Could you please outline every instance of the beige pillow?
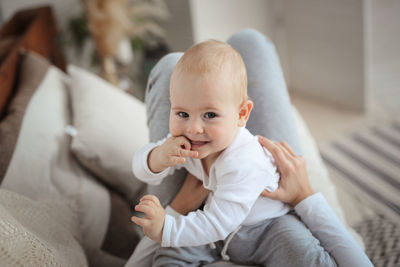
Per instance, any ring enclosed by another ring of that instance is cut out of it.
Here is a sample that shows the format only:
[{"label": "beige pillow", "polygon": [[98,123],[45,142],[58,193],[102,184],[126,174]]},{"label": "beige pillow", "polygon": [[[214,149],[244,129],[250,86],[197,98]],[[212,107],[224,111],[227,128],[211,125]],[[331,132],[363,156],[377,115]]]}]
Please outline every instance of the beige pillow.
[{"label": "beige pillow", "polygon": [[50,199],[39,201],[35,201],[11,191],[0,189],[0,258],[1,266],[88,266],[83,248],[79,245],[79,221],[76,215],[67,204],[69,200],[63,199]]},{"label": "beige pillow", "polygon": [[70,88],[72,102],[73,124],[77,131],[73,135],[71,149],[81,163],[95,174],[105,183],[115,188],[131,201],[136,201],[145,185],[133,176],[131,165],[133,155],[139,148],[148,143],[148,132],[145,107],[143,103],[95,75],[76,66],[70,65],[67,69],[71,79]]}]

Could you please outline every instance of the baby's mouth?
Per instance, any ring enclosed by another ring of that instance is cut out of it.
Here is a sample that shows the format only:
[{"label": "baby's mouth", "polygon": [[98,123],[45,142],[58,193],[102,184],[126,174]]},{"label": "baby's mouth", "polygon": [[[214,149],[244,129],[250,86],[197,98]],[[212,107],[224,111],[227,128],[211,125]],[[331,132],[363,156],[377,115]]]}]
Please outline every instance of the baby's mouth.
[{"label": "baby's mouth", "polygon": [[190,140],[191,145],[191,149],[194,149],[199,148],[208,143],[210,142],[208,141],[198,141]]}]

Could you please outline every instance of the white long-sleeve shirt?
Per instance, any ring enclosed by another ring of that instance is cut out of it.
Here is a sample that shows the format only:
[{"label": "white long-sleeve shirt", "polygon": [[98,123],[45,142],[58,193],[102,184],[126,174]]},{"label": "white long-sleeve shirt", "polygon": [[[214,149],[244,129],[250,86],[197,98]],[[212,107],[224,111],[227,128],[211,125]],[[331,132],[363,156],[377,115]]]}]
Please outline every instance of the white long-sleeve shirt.
[{"label": "white long-sleeve shirt", "polygon": [[273,192],[278,186],[279,176],[271,154],[260,145],[257,138],[250,133],[246,128],[241,128],[230,146],[223,151],[211,167],[208,176],[204,170],[200,159],[186,158],[185,163],[175,167],[167,169],[159,173],[153,173],[149,168],[147,162],[148,155],[153,148],[163,143],[166,138],[156,143],[151,143],[136,152],[133,162],[133,170],[136,177],[149,184],[158,184],[176,169],[183,167],[196,177],[202,181],[205,188],[211,191],[203,210],[198,210],[187,215],[176,217],[166,214],[161,245],[174,247],[202,245],[224,239],[241,224],[250,225],[266,219],[280,216],[286,214],[290,207],[280,201],[258,197],[264,188]]}]

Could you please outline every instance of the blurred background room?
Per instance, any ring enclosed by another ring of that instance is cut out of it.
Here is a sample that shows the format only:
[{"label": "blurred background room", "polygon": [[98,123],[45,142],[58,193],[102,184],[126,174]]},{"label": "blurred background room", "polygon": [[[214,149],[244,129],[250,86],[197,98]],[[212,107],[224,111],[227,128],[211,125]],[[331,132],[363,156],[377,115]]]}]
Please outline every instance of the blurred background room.
[{"label": "blurred background room", "polygon": [[164,54],[175,51],[184,51],[193,44],[211,38],[225,41],[230,35],[244,28],[254,28],[267,36],[275,44],[293,105],[302,116],[315,140],[337,190],[338,198],[344,210],[347,222],[362,235],[369,256],[377,266],[389,266],[384,263],[396,262],[400,265],[400,54],[400,0],[230,0],[18,0],[0,0],[0,24],[10,19],[17,10],[42,5],[51,5],[60,31],[58,40],[67,62],[95,72],[113,84],[142,100],[147,78],[152,67]]}]

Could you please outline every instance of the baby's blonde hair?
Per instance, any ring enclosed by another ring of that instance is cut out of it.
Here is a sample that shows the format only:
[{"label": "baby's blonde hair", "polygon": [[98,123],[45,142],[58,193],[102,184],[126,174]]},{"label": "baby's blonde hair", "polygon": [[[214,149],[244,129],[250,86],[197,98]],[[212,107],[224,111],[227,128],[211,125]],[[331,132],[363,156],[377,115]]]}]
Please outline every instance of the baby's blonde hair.
[{"label": "baby's blonde hair", "polygon": [[231,78],[233,89],[239,90],[239,95],[242,103],[247,100],[247,76],[245,64],[240,54],[232,47],[228,44],[217,40],[209,40],[197,44],[188,49],[180,59],[175,67],[171,76],[171,80],[177,75],[183,74],[188,72],[190,73],[203,75],[204,74],[217,74],[226,70],[230,71]]}]

